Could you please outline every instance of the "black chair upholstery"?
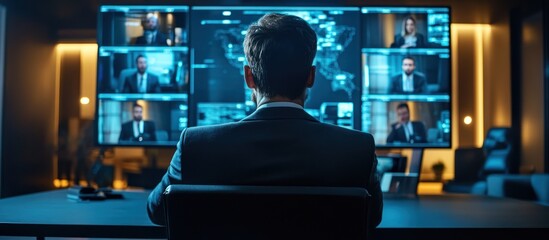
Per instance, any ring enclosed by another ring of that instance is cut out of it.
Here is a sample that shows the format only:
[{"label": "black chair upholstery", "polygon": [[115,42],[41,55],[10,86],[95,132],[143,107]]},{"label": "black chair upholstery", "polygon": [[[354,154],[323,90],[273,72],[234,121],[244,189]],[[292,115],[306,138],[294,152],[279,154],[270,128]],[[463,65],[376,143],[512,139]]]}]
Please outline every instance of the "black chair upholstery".
[{"label": "black chair upholstery", "polygon": [[513,154],[514,148],[512,143],[511,128],[507,127],[496,127],[490,128],[483,143],[482,148],[458,148],[455,152],[455,176],[454,180],[446,182],[443,186],[443,191],[447,192],[466,193],[486,194],[487,189],[486,180],[487,176],[493,174],[514,173],[518,172],[518,159],[513,159]]},{"label": "black chair upholstery", "polygon": [[447,192],[458,193],[471,193],[473,185],[479,180],[479,173],[484,163],[484,154],[482,148],[468,147],[470,148],[459,148],[455,150],[454,156],[455,162],[454,171],[454,179],[444,183],[443,187],[443,191]]},{"label": "black chair upholstery", "polygon": [[512,158],[512,151],[514,150],[512,142],[511,132],[511,128],[505,127],[500,127],[496,128],[491,128],[488,132],[482,147],[485,157],[484,165],[479,174],[479,178],[485,181],[487,176],[494,173],[517,173],[518,169],[517,165],[518,161]]},{"label": "black chair upholstery", "polygon": [[238,186],[216,185],[192,185],[178,184],[169,186],[164,193],[168,239],[237,239],[241,240],[252,239],[364,239],[372,235],[367,228],[368,207],[370,196],[366,189],[349,187],[311,187],[289,186]]}]

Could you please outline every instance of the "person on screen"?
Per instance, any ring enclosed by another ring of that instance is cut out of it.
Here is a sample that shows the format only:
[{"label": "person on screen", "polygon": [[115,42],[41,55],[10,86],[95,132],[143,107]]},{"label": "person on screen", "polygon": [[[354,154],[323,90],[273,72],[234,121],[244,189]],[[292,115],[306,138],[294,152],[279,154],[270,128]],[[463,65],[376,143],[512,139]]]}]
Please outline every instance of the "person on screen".
[{"label": "person on screen", "polygon": [[137,70],[136,73],[130,75],[124,79],[123,87],[122,92],[125,93],[157,93],[161,92],[159,81],[159,77],[151,73],[147,72],[147,58],[143,55],[139,55],[136,59]]},{"label": "person on screen", "polygon": [[391,131],[387,139],[387,143],[427,143],[426,132],[425,127],[423,123],[419,121],[410,121],[410,114],[409,107],[407,103],[400,103],[396,108],[398,122],[391,124]]},{"label": "person on screen", "polygon": [[152,13],[148,13],[142,21],[141,23],[143,30],[143,35],[136,38],[135,45],[161,46],[168,46],[168,39],[166,35],[158,30],[158,17]]},{"label": "person on screen", "polygon": [[132,114],[133,120],[129,121],[122,124],[121,131],[119,137],[119,142],[147,142],[156,141],[155,123],[152,121],[143,120],[143,107],[138,104],[134,104],[132,108]]},{"label": "person on screen", "polygon": [[394,41],[390,47],[393,48],[419,48],[426,47],[425,38],[422,34],[417,32],[416,26],[416,22],[415,18],[411,16],[408,16],[403,19],[402,25],[402,29],[401,33],[395,35]]},{"label": "person on screen", "polygon": [[409,56],[407,56],[402,59],[402,73],[392,77],[389,86],[389,94],[424,94],[428,93],[427,88],[427,80],[423,74],[415,71],[415,59]]},{"label": "person on screen", "polygon": [[383,203],[379,180],[376,174],[377,164],[374,139],[371,134],[320,122],[303,110],[307,89],[313,87],[316,67],[312,65],[317,49],[317,35],[306,21],[297,16],[274,13],[263,15],[256,23],[251,24],[247,30],[243,46],[248,65],[244,66],[244,79],[247,86],[252,92],[251,98],[257,105],[256,110],[247,117],[238,122],[187,128],[183,130],[175,152],[165,175],[149,196],[147,208],[151,222],[165,225],[164,207],[161,195],[169,184],[194,184],[310,186],[349,186],[365,188],[372,196],[371,218],[368,223],[375,227],[380,223]]}]

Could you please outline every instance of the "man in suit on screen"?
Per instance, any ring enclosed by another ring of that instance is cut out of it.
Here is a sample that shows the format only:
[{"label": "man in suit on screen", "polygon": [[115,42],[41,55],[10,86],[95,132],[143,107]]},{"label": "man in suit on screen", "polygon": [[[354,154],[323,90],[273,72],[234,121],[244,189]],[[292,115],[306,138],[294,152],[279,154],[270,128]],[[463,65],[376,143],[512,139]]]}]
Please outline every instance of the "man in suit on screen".
[{"label": "man in suit on screen", "polygon": [[397,106],[396,111],[398,119],[398,122],[391,125],[391,131],[387,139],[387,143],[426,143],[426,132],[425,127],[423,123],[418,121],[410,121],[410,112],[409,107],[407,103],[401,103]]},{"label": "man in suit on screen", "polygon": [[159,80],[158,76],[151,73],[147,72],[147,58],[143,55],[139,55],[136,59],[137,71],[124,79],[122,91],[124,93],[160,93],[161,91]]},{"label": "man in suit on screen", "polygon": [[132,120],[124,123],[121,128],[121,132],[119,136],[119,143],[132,143],[147,142],[156,141],[155,123],[151,121],[143,120],[143,107],[138,104],[134,104],[132,108]]},{"label": "man in suit on screen", "polygon": [[427,81],[425,76],[421,73],[415,71],[416,66],[415,63],[415,59],[409,56],[407,56],[402,59],[402,73],[392,77],[391,81],[389,85],[389,94],[424,94],[428,93],[427,88]]},{"label": "man in suit on screen", "polygon": [[162,195],[166,187],[171,184],[205,184],[279,186],[305,186],[358,187],[365,188],[372,196],[371,218],[368,223],[375,227],[380,223],[382,210],[382,195],[376,171],[377,162],[374,139],[370,134],[320,122],[306,112],[303,107],[306,97],[306,90],[314,85],[316,67],[312,65],[317,50],[317,39],[316,34],[306,21],[296,16],[272,13],[265,15],[249,27],[243,45],[248,65],[244,66],[244,78],[247,85],[252,91],[252,99],[257,105],[257,109],[249,116],[238,122],[219,125],[192,127],[184,129],[166,174],[150,195],[148,201],[148,213],[151,220],[158,224],[165,224]]},{"label": "man in suit on screen", "polygon": [[143,19],[141,23],[143,30],[143,35],[136,38],[135,45],[159,46],[168,46],[168,39],[166,35],[158,30],[158,17],[152,13],[148,13]]}]

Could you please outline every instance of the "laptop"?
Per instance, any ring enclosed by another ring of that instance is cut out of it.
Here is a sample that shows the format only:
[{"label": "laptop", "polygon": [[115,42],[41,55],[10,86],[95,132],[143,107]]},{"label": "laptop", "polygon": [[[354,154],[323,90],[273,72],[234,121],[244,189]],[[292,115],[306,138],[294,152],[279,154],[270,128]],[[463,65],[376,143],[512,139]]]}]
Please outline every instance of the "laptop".
[{"label": "laptop", "polygon": [[417,196],[417,190],[420,174],[423,154],[423,150],[413,150],[412,155],[409,161],[403,156],[378,156],[378,163],[377,172],[381,182],[381,189],[385,197],[403,197],[408,198]]}]

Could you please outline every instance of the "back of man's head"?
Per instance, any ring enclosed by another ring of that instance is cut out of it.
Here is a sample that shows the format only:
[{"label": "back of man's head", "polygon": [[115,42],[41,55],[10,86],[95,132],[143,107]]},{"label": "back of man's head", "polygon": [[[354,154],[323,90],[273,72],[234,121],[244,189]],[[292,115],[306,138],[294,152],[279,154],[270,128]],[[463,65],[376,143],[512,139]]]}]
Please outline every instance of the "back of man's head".
[{"label": "back of man's head", "polygon": [[308,77],[310,73],[313,61],[316,54],[317,44],[317,38],[316,34],[306,21],[296,16],[274,13],[267,14],[249,27],[244,42],[244,51],[254,79],[258,91],[267,97],[271,97],[280,96],[292,99],[296,99],[302,95],[306,89]]}]

